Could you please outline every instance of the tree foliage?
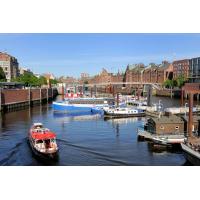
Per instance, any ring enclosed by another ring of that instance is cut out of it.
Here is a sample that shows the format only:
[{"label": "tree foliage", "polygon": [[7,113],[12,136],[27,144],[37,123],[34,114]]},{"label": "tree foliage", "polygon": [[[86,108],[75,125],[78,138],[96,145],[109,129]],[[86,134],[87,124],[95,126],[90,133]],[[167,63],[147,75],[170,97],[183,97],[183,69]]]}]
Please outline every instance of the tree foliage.
[{"label": "tree foliage", "polygon": [[184,85],[187,80],[184,76],[180,75],[182,76],[178,76],[175,80],[176,82],[176,86],[180,88]]},{"label": "tree foliage", "polygon": [[0,68],[0,81],[6,81],[6,76],[1,66]]},{"label": "tree foliage", "polygon": [[163,86],[167,88],[171,88],[175,86],[174,84],[174,80],[171,80],[167,79],[163,84]]},{"label": "tree foliage", "polygon": [[55,79],[50,79],[50,83],[53,84],[57,84],[59,81]]},{"label": "tree foliage", "polygon": [[46,78],[42,76],[38,78],[34,75],[30,73],[23,73],[25,74],[21,75],[18,77],[12,80],[13,81],[23,83],[26,85],[24,86],[37,86],[46,85],[47,83],[47,82]]},{"label": "tree foliage", "polygon": [[187,80],[184,76],[181,75],[176,78],[171,80],[167,79],[163,84],[164,87],[169,88],[177,87],[181,88],[185,83]]}]

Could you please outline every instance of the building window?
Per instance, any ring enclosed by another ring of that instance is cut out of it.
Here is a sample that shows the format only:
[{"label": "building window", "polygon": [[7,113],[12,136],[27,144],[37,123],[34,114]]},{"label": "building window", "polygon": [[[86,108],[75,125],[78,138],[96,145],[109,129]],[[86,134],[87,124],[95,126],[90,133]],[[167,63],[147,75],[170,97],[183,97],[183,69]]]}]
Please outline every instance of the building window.
[{"label": "building window", "polygon": [[160,130],[161,128],[163,131],[164,127],[165,126],[160,126]]},{"label": "building window", "polygon": [[176,126],[175,129],[178,130],[179,128],[179,126]]}]

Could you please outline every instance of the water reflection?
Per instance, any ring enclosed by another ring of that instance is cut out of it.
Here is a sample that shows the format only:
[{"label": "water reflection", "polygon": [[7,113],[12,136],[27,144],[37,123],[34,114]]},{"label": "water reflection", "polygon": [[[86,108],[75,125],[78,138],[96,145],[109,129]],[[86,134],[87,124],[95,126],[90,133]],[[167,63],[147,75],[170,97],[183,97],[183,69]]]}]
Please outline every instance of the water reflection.
[{"label": "water reflection", "polygon": [[78,113],[57,113],[55,112],[54,111],[53,116],[56,119],[54,120],[60,121],[65,123],[69,123],[71,121],[79,121],[92,120],[96,120],[102,118],[102,115],[98,114],[92,114],[91,112],[87,113],[80,113],[82,112]]},{"label": "water reflection", "polygon": [[140,117],[133,117],[129,118],[121,118],[111,119],[105,118],[104,120],[113,124],[123,124],[134,123],[140,121],[145,121],[144,118]]}]

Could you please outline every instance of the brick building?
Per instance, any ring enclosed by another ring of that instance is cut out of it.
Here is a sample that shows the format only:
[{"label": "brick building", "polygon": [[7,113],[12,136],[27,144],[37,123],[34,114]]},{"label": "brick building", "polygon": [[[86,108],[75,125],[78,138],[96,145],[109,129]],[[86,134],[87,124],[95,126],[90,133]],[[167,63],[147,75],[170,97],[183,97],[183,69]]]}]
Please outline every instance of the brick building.
[{"label": "brick building", "polygon": [[151,81],[151,76],[152,68],[149,64],[148,68],[147,66],[143,72],[143,82],[148,83],[152,82]]},{"label": "brick building", "polygon": [[89,83],[91,84],[106,83],[119,82],[123,82],[123,74],[118,72],[117,74],[110,73],[105,69],[103,68],[100,74],[97,75],[89,79]]},{"label": "brick building", "polygon": [[183,77],[188,78],[189,74],[189,59],[185,59],[181,60],[177,60],[172,63],[173,65],[173,78],[176,78],[180,76],[185,76]]},{"label": "brick building", "polygon": [[152,66],[151,69],[150,74],[151,72],[150,78],[151,76],[150,81],[152,83],[157,83],[158,81],[158,66]]},{"label": "brick building", "polygon": [[125,72],[125,76],[124,81],[127,82],[141,82],[142,80],[142,75],[145,68],[144,64],[141,63],[139,64],[128,65]]},{"label": "brick building", "polygon": [[147,120],[147,131],[148,131],[154,134],[177,134],[184,133],[184,120],[181,118],[174,115],[170,115],[172,116],[163,116],[159,118],[153,118],[153,117]]},{"label": "brick building", "polygon": [[66,77],[63,76],[59,78],[59,81],[63,83],[69,84],[78,83],[78,80],[73,77],[66,76]]},{"label": "brick building", "polygon": [[168,61],[163,61],[161,65],[158,67],[157,72],[157,83],[163,84],[167,79],[168,79],[172,80],[173,76],[173,65],[167,62]]},{"label": "brick building", "polygon": [[10,82],[12,78],[17,78],[15,77],[19,76],[18,62],[16,58],[6,53],[4,53],[0,52],[0,68],[1,66],[6,76],[7,81]]}]

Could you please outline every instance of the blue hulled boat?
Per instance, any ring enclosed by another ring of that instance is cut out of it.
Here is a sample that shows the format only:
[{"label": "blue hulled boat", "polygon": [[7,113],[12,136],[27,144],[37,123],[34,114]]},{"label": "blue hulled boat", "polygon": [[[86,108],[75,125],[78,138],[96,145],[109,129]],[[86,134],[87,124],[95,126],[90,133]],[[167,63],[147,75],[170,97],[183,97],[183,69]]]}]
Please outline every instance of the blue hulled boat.
[{"label": "blue hulled boat", "polygon": [[67,113],[74,112],[99,112],[97,111],[102,109],[101,108],[105,107],[103,106],[108,106],[111,102],[112,99],[98,98],[80,98],[78,99],[68,100],[56,102],[53,102],[53,108],[55,112],[63,112]]}]

